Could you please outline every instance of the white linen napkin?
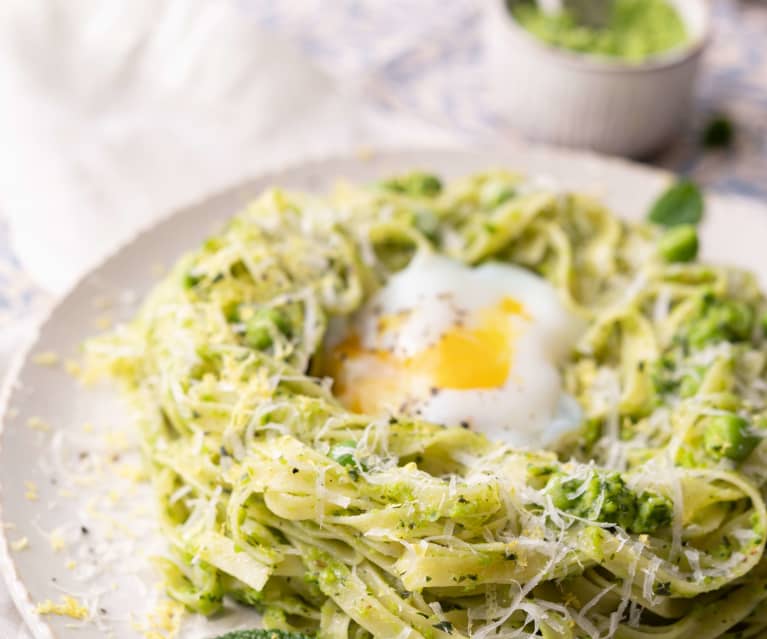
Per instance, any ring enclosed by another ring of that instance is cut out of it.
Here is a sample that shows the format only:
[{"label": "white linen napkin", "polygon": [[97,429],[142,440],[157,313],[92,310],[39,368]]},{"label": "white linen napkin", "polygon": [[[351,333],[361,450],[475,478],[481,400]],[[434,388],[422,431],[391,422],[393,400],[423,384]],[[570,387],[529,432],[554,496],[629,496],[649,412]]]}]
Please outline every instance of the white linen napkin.
[{"label": "white linen napkin", "polygon": [[11,238],[18,257],[31,276],[50,291],[60,292],[82,271],[112,249],[119,239],[163,212],[261,171],[296,159],[344,150],[361,143],[411,144],[444,142],[452,137],[402,115],[384,117],[357,101],[355,88],[342,87],[305,61],[293,47],[271,34],[264,34],[230,3],[201,0],[138,0],[98,3],[87,0],[57,0],[45,3],[5,0],[0,8],[0,209],[9,221]]},{"label": "white linen napkin", "polygon": [[[309,64],[289,43],[262,32],[229,2],[204,0],[137,0],[95,3],[89,0],[50,0],[44,4],[27,0],[4,0],[0,5],[0,212],[6,217],[14,250],[25,271],[49,292],[62,292],[82,272],[118,245],[120,240],[165,212],[264,170],[295,160],[350,149],[361,144],[392,145],[444,144],[454,140],[454,136],[400,114],[384,116],[360,101],[361,87],[342,86]],[[28,637],[0,582],[0,638]]]}]

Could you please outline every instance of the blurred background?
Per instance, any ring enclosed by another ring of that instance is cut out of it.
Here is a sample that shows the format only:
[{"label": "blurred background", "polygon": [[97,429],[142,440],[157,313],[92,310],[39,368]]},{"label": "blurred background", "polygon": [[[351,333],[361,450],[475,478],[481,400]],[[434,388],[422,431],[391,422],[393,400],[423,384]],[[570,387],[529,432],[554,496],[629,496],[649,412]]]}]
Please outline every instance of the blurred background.
[{"label": "blurred background", "polygon": [[[86,0],[6,1],[0,10],[0,223],[0,323],[31,316],[122,239],[162,213],[270,167],[323,154],[380,146],[499,144],[530,135],[551,142],[589,146],[615,153],[631,153],[632,145],[548,135],[525,124],[519,107],[527,105],[540,124],[585,105],[553,104],[553,114],[537,117],[535,101],[549,98],[525,87],[540,71],[536,49],[496,48],[507,33],[486,27],[501,20],[498,0],[333,0],[142,0],[95,3]],[[764,199],[767,194],[767,4],[757,0],[700,0],[680,3],[710,7],[710,34],[691,104],[668,94],[679,82],[673,77],[655,89],[660,110],[683,109],[669,145],[645,154],[644,161],[690,175],[707,187]],[[575,83],[569,94],[595,92],[578,78],[564,78]],[[640,137],[654,125],[639,123]],[[704,141],[714,126],[714,145]]]},{"label": "blurred background", "polygon": [[[604,85],[579,84],[566,70],[585,66],[571,56],[561,61],[540,43],[533,46],[526,35],[516,49],[499,0],[129,0],[5,0],[0,7],[0,361],[1,368],[51,302],[85,270],[130,235],[168,211],[265,170],[329,153],[353,152],[362,157],[379,147],[501,145],[530,137],[636,155],[613,139],[573,141],[524,124],[518,110],[536,113],[534,99],[541,100],[540,125],[548,118],[577,117],[568,108],[590,108],[609,87],[632,87],[652,76],[651,71],[609,71]],[[680,112],[663,144],[641,151],[644,162],[688,175],[706,187],[767,202],[767,3],[756,0],[702,0],[680,4],[710,10],[695,48],[670,65],[683,75],[660,81],[651,102]],[[566,85],[567,93],[549,100],[531,88],[538,75]],[[685,101],[683,59],[697,59],[702,54],[691,101]],[[19,627],[4,594],[0,591],[0,637]],[[633,126],[639,138],[654,124],[616,118],[616,136]],[[546,59],[564,75],[552,75],[541,65]]]}]

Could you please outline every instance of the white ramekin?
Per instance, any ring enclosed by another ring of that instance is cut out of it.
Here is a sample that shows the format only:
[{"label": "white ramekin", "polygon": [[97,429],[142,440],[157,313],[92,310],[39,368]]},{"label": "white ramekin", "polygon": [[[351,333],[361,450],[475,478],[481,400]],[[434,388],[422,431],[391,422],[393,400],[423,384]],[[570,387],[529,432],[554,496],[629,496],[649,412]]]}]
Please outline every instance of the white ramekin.
[{"label": "white ramekin", "polygon": [[557,48],[543,42],[515,22],[504,0],[485,0],[485,42],[490,90],[495,108],[516,128],[531,139],[567,146],[584,147],[611,154],[640,157],[658,150],[680,130],[689,116],[698,66],[710,33],[710,15],[706,0],[670,0],[681,15],[690,36],[689,42],[681,48],[639,64],[603,60]]}]

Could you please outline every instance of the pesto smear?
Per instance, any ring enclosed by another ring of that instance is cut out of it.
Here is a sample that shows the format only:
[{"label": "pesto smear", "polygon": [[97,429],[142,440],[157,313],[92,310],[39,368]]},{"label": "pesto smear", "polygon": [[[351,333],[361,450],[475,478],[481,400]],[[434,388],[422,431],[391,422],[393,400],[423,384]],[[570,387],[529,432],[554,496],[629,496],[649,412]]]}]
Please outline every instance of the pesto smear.
[{"label": "pesto smear", "polygon": [[527,30],[542,40],[554,46],[579,52],[619,59],[630,62],[640,62],[652,56],[666,52],[686,42],[688,38],[684,23],[675,8],[666,0],[615,0],[608,21],[604,27],[596,28],[579,24],[573,15],[565,10],[554,15],[545,14],[533,0],[509,1],[509,8],[516,21]]}]

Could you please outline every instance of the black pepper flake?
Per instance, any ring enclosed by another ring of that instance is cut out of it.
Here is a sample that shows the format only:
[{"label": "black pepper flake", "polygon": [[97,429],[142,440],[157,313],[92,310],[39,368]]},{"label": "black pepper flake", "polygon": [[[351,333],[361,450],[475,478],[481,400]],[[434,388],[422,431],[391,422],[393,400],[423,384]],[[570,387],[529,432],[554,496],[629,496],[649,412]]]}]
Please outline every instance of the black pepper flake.
[{"label": "black pepper flake", "polygon": [[469,429],[469,425],[468,421],[461,421],[460,424],[461,427],[465,429]]},{"label": "black pepper flake", "polygon": [[292,474],[296,474],[300,471],[299,470],[298,468],[292,468]]},{"label": "black pepper flake", "polygon": [[80,528],[82,534],[85,535],[89,534],[90,531],[89,530],[86,526],[82,525]]}]

